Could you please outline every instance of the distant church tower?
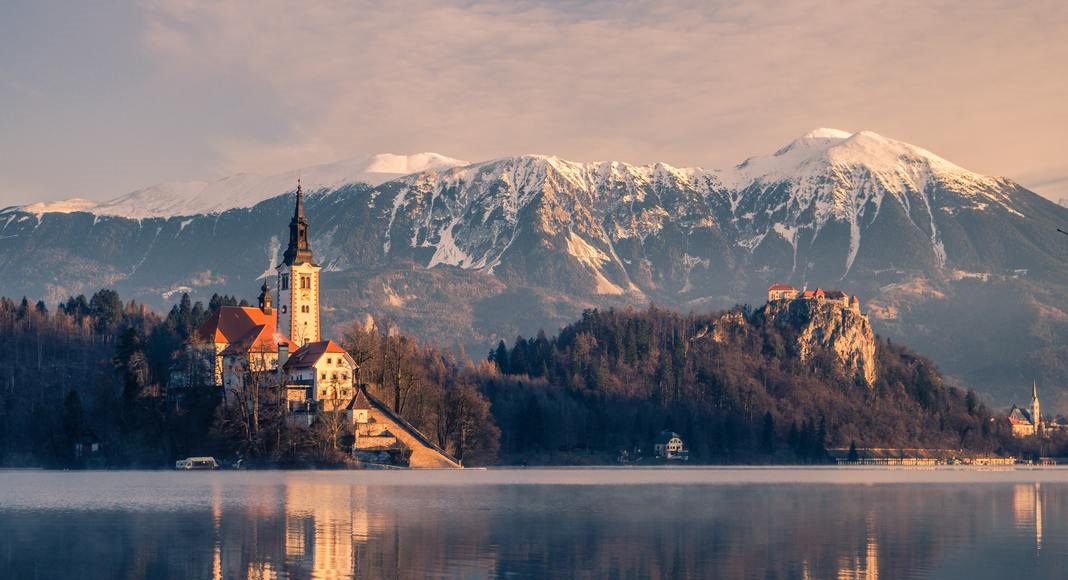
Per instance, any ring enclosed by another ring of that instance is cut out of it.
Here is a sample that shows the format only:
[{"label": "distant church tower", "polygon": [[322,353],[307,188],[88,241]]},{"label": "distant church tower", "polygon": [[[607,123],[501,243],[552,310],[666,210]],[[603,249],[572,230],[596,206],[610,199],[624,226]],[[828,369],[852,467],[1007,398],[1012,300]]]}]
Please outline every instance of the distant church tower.
[{"label": "distant church tower", "polygon": [[290,233],[289,245],[284,254],[282,263],[277,267],[278,299],[278,331],[289,336],[292,341],[299,345],[320,341],[319,294],[319,280],[320,266],[314,262],[308,239],[308,222],[305,216],[301,185],[298,179],[295,213],[289,225]]},{"label": "distant church tower", "polygon": [[1039,398],[1037,392],[1037,382],[1033,382],[1033,390],[1031,412],[1036,434],[1038,433],[1041,427],[1041,419]]}]

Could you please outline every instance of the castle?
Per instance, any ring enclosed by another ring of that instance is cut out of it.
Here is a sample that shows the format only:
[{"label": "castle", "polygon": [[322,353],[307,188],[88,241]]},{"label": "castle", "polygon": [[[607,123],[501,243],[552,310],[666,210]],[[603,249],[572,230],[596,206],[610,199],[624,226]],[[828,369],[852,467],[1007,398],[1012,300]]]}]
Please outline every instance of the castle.
[{"label": "castle", "polygon": [[851,296],[843,291],[835,289],[825,291],[820,288],[813,290],[800,290],[790,285],[775,283],[768,288],[768,303],[780,300],[815,300],[834,304],[860,312],[860,301],[856,295]]},{"label": "castle", "polygon": [[459,467],[459,463],[357,383],[358,364],[335,340],[322,340],[320,316],[320,265],[315,262],[309,239],[309,223],[305,215],[303,192],[298,181],[294,214],[289,225],[289,244],[276,271],[275,292],[265,278],[261,287],[257,307],[223,306],[198,328],[197,335],[210,357],[214,384],[223,390],[224,405],[247,395],[251,387],[283,389],[291,424],[310,426],[325,412],[341,413],[352,426],[355,436],[352,453],[358,458],[373,462],[401,463],[414,467]]}]

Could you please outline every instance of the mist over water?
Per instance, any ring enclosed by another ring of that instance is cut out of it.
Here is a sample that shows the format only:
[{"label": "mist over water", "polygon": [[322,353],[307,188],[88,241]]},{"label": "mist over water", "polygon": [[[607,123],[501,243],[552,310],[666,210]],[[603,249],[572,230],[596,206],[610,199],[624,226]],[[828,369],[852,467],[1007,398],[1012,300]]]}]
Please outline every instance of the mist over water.
[{"label": "mist over water", "polygon": [[577,469],[404,472],[0,472],[0,576],[15,578],[425,578],[429,577],[730,578],[1059,578],[1068,563],[1068,540],[1063,517],[1068,511],[1068,470],[840,469],[691,468],[687,469]]}]

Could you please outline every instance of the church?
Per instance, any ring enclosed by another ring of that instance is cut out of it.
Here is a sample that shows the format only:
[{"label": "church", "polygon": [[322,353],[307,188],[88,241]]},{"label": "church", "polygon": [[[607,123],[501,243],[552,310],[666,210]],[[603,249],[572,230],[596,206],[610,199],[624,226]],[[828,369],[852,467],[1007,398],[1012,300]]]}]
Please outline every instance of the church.
[{"label": "church", "polygon": [[336,341],[322,339],[320,315],[320,277],[322,268],[315,261],[309,240],[309,223],[305,215],[303,191],[298,180],[294,213],[289,225],[289,244],[276,271],[274,292],[266,279],[261,285],[257,306],[223,306],[201,325],[196,334],[210,357],[214,384],[222,389],[224,404],[248,390],[250,380],[262,387],[283,389],[291,423],[310,427],[322,412],[341,412],[352,426],[355,436],[352,455],[371,462],[379,459],[412,467],[461,467],[457,461],[367,391],[367,387],[358,383],[358,364]]},{"label": "church", "polygon": [[1041,414],[1041,409],[1037,391],[1037,382],[1033,383],[1032,398],[1032,403],[1029,409],[1019,407],[1014,404],[1008,415],[1008,420],[1011,427],[1012,435],[1016,437],[1029,437],[1037,435],[1041,435],[1047,426],[1043,420]]}]

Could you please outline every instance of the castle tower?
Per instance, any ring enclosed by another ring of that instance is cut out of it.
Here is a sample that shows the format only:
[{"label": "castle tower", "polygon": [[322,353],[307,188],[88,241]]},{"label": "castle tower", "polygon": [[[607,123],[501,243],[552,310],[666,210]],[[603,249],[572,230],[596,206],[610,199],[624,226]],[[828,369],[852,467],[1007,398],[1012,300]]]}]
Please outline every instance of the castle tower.
[{"label": "castle tower", "polygon": [[1041,427],[1040,403],[1037,391],[1037,382],[1033,382],[1033,392],[1032,397],[1031,412],[1036,434],[1037,434]]},{"label": "castle tower", "polygon": [[314,262],[308,239],[308,222],[305,216],[301,184],[298,179],[295,212],[289,226],[290,234],[289,244],[284,254],[282,263],[277,267],[278,277],[278,303],[279,307],[278,324],[279,331],[299,345],[320,341],[319,294],[319,278],[320,266]]}]

